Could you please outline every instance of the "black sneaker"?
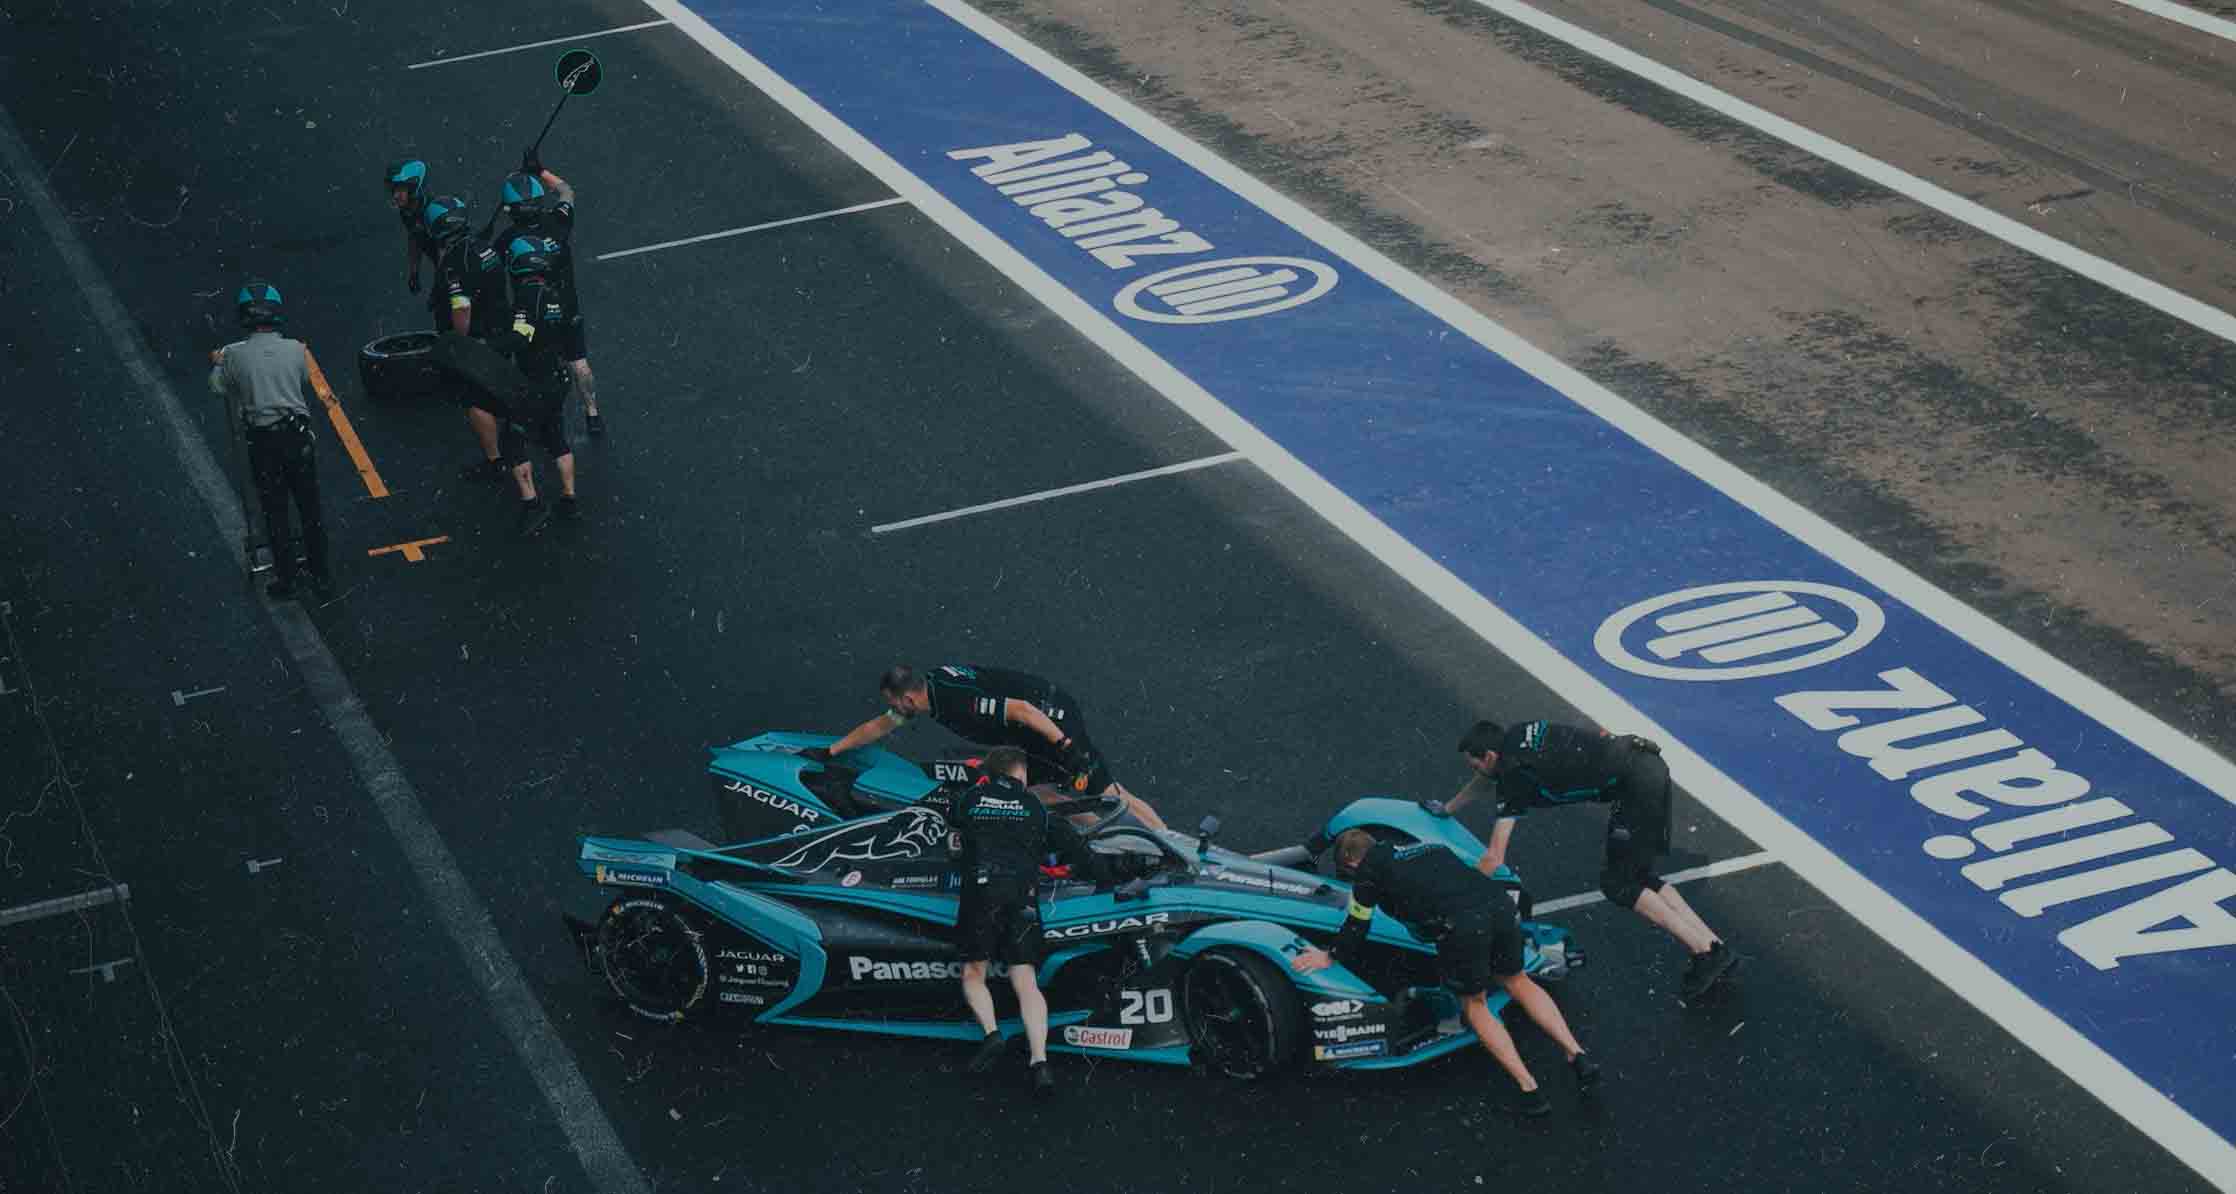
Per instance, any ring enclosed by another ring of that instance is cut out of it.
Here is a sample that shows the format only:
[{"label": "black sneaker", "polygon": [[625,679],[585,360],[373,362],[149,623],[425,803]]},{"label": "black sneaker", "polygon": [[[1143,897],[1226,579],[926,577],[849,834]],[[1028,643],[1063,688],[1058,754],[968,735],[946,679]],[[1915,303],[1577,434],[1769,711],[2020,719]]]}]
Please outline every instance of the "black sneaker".
[{"label": "black sneaker", "polygon": [[274,600],[293,600],[299,596],[299,589],[292,577],[283,577],[269,583],[265,590],[268,597]]},{"label": "black sneaker", "polygon": [[966,1070],[971,1073],[985,1073],[993,1068],[1007,1048],[1007,1042],[998,1032],[988,1034],[966,1064]]},{"label": "black sneaker", "polygon": [[1720,940],[1705,953],[1696,955],[1688,966],[1682,985],[1682,993],[1686,999],[1694,999],[1703,994],[1732,969],[1736,962],[1736,955]]},{"label": "black sneaker", "polygon": [[582,516],[578,500],[575,495],[563,495],[557,501],[557,516],[563,520],[572,521],[579,521]]},{"label": "black sneaker", "polygon": [[1030,1081],[1036,1096],[1044,1098],[1051,1096],[1056,1088],[1051,1068],[1046,1061],[1030,1063],[1029,1069]]},{"label": "black sneaker", "polygon": [[1589,1094],[1597,1089],[1600,1079],[1600,1066],[1587,1054],[1580,1053],[1570,1060],[1569,1064],[1575,1079],[1579,1092]]},{"label": "black sneaker", "polygon": [[500,482],[508,478],[510,473],[501,460],[480,460],[470,462],[460,468],[461,479],[468,481],[481,481]]},{"label": "black sneaker", "polygon": [[1551,1102],[1543,1087],[1528,1091],[1517,1091],[1503,1107],[1507,1113],[1525,1118],[1545,1118],[1552,1114]]},{"label": "black sneaker", "polygon": [[548,522],[551,516],[549,506],[540,499],[536,499],[523,502],[517,528],[518,535],[523,538],[531,537],[538,533]]},{"label": "black sneaker", "polygon": [[593,412],[585,412],[585,422],[588,433],[593,436],[603,436],[605,429],[605,425],[601,414]]}]

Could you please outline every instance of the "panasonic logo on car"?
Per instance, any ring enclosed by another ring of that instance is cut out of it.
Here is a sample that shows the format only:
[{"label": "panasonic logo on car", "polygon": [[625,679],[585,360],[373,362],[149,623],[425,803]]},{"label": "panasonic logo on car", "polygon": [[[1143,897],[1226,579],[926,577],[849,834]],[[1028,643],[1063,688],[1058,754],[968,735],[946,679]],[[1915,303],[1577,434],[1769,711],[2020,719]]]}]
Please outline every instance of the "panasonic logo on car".
[{"label": "panasonic logo on car", "polygon": [[[927,981],[960,979],[962,963],[955,961],[884,961],[854,955],[849,962],[849,973],[851,981]],[[1004,963],[994,962],[989,965],[989,973],[998,976],[1007,975],[1009,967]]]},{"label": "panasonic logo on car", "polygon": [[[1112,270],[1133,269],[1144,258],[1208,254],[1215,246],[1129,189],[1150,182],[1149,176],[1094,145],[1087,137],[1075,131],[1055,138],[950,150],[946,156],[958,162],[974,162],[972,174]],[[1339,275],[1325,263],[1299,258],[1254,256],[1191,262],[1131,281],[1112,301],[1119,312],[1137,320],[1175,324],[1216,323],[1262,315],[1308,303],[1333,289]]]},{"label": "panasonic logo on car", "polygon": [[819,823],[824,813],[785,796],[739,781],[730,781],[725,786],[728,791],[745,795],[778,811],[801,818],[808,824]]},{"label": "panasonic logo on car", "polygon": [[1083,1027],[1074,1025],[1064,1028],[1063,1039],[1067,1044],[1083,1048],[1123,1050],[1131,1048],[1132,1029]]},{"label": "panasonic logo on car", "polygon": [[1059,928],[1049,928],[1044,931],[1044,939],[1069,939],[1135,929],[1142,929],[1169,922],[1171,914],[1161,912],[1114,920],[1098,921]]},{"label": "panasonic logo on car", "polygon": [[[1837,735],[1832,744],[1889,782],[1904,784],[1911,801],[1963,831],[1934,833],[1920,844],[1926,856],[1953,865],[1964,880],[2023,918],[2037,918],[2060,905],[2174,879],[2187,879],[2064,927],[2056,934],[2060,945],[2098,970],[2113,970],[2124,958],[2236,945],[2236,918],[2220,902],[2236,896],[2236,875],[2197,849],[2174,845],[2173,835],[2114,797],[2087,798],[2094,784],[1949,692],[1912,666],[1877,671],[1880,689],[1794,690],[1775,697],[1775,704],[1815,732]],[[1630,606],[1602,623],[1595,644],[1609,662],[1643,674],[1690,680],[1767,675],[1808,667],[1859,650],[1884,624],[1884,615],[1870,599],[1844,589],[1796,582],[1753,582],[1696,588]],[[1655,619],[1663,635],[1646,646],[1664,661],[1695,653],[1710,666],[1680,676],[1677,664],[1643,664],[1623,646],[1624,632],[1646,614],[1710,597],[1724,599]],[[1793,593],[1816,595],[1854,612],[1856,628],[1844,632],[1793,612]],[[1721,666],[1799,648],[1806,653],[1729,668]]]}]

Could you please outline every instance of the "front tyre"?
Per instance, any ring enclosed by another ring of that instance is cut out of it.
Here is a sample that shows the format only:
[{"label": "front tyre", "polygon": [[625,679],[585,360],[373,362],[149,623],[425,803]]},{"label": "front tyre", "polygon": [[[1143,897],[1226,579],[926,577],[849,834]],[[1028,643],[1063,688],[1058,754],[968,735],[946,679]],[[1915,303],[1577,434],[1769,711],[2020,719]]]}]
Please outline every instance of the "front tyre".
[{"label": "front tyre", "polygon": [[595,951],[612,989],[638,1015],[664,1022],[677,1022],[703,1000],[709,981],[710,970],[702,935],[687,922],[681,912],[655,897],[627,896],[614,900],[597,927]]},{"label": "front tyre", "polygon": [[1304,1010],[1299,995],[1278,967],[1255,953],[1236,949],[1211,949],[1194,959],[1183,973],[1181,985],[1182,1015],[1196,1059],[1222,1075],[1241,1080],[1258,1080],[1287,1066],[1295,1059],[1304,1030]]}]

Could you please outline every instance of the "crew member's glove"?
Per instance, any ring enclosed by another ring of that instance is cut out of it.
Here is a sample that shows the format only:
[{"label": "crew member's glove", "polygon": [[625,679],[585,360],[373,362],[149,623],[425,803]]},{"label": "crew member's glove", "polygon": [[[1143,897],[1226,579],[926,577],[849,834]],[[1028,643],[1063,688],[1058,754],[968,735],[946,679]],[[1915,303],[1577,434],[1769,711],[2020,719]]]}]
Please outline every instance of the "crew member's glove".
[{"label": "crew member's glove", "polygon": [[416,295],[421,291],[421,277],[419,272],[415,269],[408,274],[407,283],[409,292]]},{"label": "crew member's glove", "polygon": [[524,151],[521,168],[524,173],[540,177],[543,171],[543,165],[535,147],[531,147]]},{"label": "crew member's glove", "polygon": [[1145,879],[1156,875],[1162,868],[1162,859],[1154,856],[1134,854],[1121,855],[1120,872],[1127,879]]},{"label": "crew member's glove", "polygon": [[1069,786],[1076,792],[1091,794],[1089,788],[1100,762],[1091,750],[1082,749],[1077,751],[1071,766],[1072,774]]},{"label": "crew member's glove", "polygon": [[1433,799],[1424,799],[1418,802],[1421,808],[1434,817],[1447,818],[1453,815],[1444,801]]},{"label": "crew member's glove", "polygon": [[832,757],[831,751],[826,747],[808,747],[799,752],[802,757],[817,762],[829,762]]}]

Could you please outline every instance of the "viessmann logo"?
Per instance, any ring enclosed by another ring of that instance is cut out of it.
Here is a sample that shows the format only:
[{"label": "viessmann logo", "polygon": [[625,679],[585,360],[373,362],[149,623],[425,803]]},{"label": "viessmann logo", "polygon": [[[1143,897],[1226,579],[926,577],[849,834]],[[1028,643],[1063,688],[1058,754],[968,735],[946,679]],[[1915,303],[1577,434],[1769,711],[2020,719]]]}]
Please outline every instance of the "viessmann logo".
[{"label": "viessmann logo", "polygon": [[1594,649],[1611,664],[1639,675],[1682,681],[1717,681],[1746,679],[1797,671],[1849,655],[1869,645],[1885,628],[1885,614],[1875,602],[1845,588],[1805,581],[1744,581],[1696,587],[1634,603],[1606,619],[1595,634]]},{"label": "viessmann logo", "polygon": [[[1074,131],[1055,138],[950,150],[950,160],[974,162],[972,174],[1112,271],[1139,269],[1144,258],[1193,257],[1215,251],[1213,243],[1153,205],[1137,190],[1151,178]],[[1135,320],[1171,324],[1217,323],[1269,314],[1309,303],[1334,289],[1339,276],[1333,267],[1308,259],[1271,256],[1241,256],[1181,263],[1130,281],[1112,299],[1116,311]]]}]

